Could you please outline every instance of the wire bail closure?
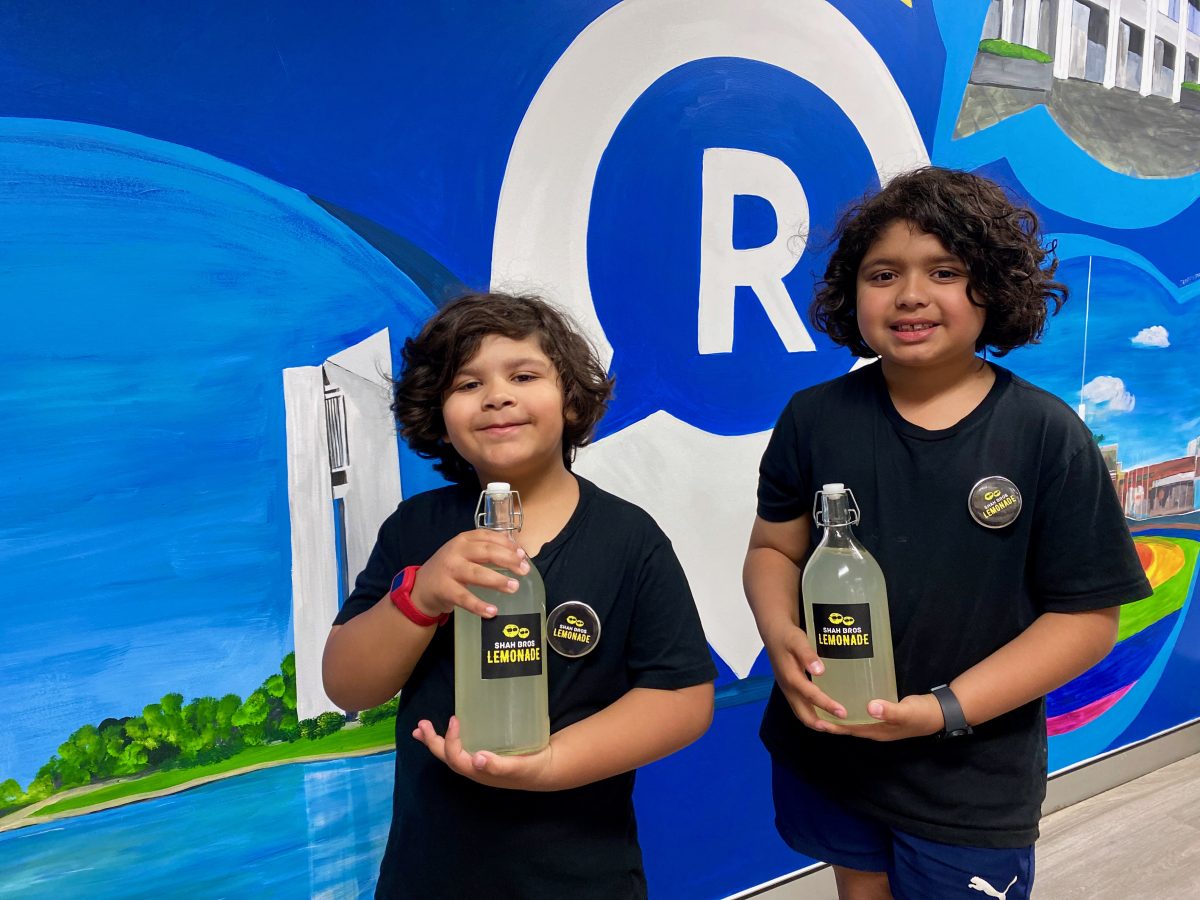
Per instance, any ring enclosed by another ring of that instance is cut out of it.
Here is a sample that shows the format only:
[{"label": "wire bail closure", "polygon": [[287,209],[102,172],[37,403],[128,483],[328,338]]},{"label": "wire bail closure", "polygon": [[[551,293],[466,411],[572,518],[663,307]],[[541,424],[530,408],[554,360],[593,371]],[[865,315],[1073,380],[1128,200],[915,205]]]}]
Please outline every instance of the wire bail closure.
[{"label": "wire bail closure", "polygon": [[[499,493],[489,494],[486,490],[480,495],[475,512],[475,522],[477,527],[491,530],[514,531],[518,532],[522,530],[523,524],[523,511],[518,491],[512,490],[504,494]],[[489,523],[487,519],[486,499],[490,496],[505,496],[509,498],[507,521],[499,523],[494,520]]]},{"label": "wire bail closure", "polygon": [[843,493],[849,498],[847,512],[847,521],[836,523],[840,525],[855,525],[860,521],[861,517],[860,509],[852,490],[846,487],[841,492],[827,492],[819,489],[814,496],[813,509],[813,520],[820,527],[829,528],[831,523],[823,516],[821,498],[826,495],[833,497]]}]

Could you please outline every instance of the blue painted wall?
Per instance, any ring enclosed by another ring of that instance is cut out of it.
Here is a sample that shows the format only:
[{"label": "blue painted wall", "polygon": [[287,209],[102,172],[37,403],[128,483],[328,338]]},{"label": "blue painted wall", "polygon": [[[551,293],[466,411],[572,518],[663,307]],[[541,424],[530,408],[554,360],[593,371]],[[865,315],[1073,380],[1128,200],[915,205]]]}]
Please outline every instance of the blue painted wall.
[{"label": "blue painted wall", "polygon": [[[580,35],[618,3],[592,2],[363,3],[346,12],[319,3],[213,3],[149,10],[110,4],[6,4],[0,12],[0,270],[4,301],[0,510],[0,615],[5,623],[0,673],[0,776],[25,784],[78,725],[136,713],[172,689],[193,696],[250,692],[291,648],[291,595],[282,368],[311,365],[387,326],[396,346],[437,304],[439,282],[489,283],[496,213],[515,135],[540,85]],[[620,387],[600,436],[614,436],[661,409],[711,435],[734,438],[767,430],[792,390],[845,372],[852,359],[816,335],[816,351],[788,354],[749,288],[738,289],[732,354],[704,355],[696,350],[702,152],[715,146],[750,150],[782,160],[803,186],[810,208],[809,244],[784,283],[801,312],[826,255],[823,240],[839,207],[879,181],[861,130],[830,95],[786,70],[729,53],[688,62],[659,77],[625,112],[597,167],[586,236],[590,292]],[[1084,318],[1088,317],[1088,375],[1121,379],[1116,393],[1092,394],[1091,427],[1117,446],[1124,469],[1181,457],[1200,434],[1200,391],[1189,360],[1198,339],[1196,237],[1200,232],[1200,173],[1146,181],[1103,166],[1038,107],[965,138],[952,138],[987,5],[986,1],[804,0],[790,14],[831,6],[869,44],[893,80],[930,159],[994,176],[1034,206],[1056,239],[1073,297],[1040,346],[1011,354],[1010,366],[1075,405],[1080,402]],[[766,656],[739,674],[718,655],[723,700],[712,731],[698,744],[640,774],[637,799],[651,888],[655,896],[721,897],[804,865],[773,835],[765,755],[756,740]],[[1125,650],[1050,703],[1063,714],[1125,687],[1110,709],[1051,739],[1051,767],[1065,766],[1196,718],[1200,660],[1193,554],[1173,582],[1182,603],[1127,639]],[[747,195],[735,205],[735,247],[766,244],[778,227],[771,204]],[[345,858],[359,860],[354,890],[367,890],[386,803],[368,824],[348,822]],[[315,200],[346,209],[413,252],[392,260]],[[402,453],[405,492],[432,483],[427,468]],[[1195,543],[1194,514],[1152,533]],[[50,894],[67,845],[39,856]],[[1151,325],[1170,332],[1167,346],[1132,341]],[[707,4],[677,5],[704,29]],[[119,883],[92,881],[96,895],[120,896]],[[611,47],[614,72],[636,45]]]}]

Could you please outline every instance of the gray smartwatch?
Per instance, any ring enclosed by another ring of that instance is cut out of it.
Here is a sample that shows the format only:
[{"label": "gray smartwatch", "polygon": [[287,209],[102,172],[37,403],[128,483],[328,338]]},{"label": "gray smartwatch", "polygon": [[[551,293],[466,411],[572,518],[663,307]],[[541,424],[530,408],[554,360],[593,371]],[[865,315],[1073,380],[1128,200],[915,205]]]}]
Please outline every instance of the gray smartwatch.
[{"label": "gray smartwatch", "polygon": [[942,730],[935,735],[939,738],[949,738],[960,737],[972,734],[973,730],[967,722],[960,703],[948,685],[945,684],[932,688],[931,692],[939,703],[944,719],[944,725]]}]

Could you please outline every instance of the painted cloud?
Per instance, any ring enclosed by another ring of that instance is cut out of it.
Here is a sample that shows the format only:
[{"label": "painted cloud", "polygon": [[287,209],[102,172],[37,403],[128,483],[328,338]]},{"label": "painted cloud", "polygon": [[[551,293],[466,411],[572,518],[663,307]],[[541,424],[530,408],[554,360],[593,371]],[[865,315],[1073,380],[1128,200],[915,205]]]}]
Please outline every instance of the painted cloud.
[{"label": "painted cloud", "polygon": [[1082,399],[1086,402],[1107,411],[1120,412],[1129,412],[1134,409],[1136,401],[1135,396],[1126,390],[1123,380],[1115,376],[1104,375],[1096,377],[1086,384],[1081,392]]},{"label": "painted cloud", "polygon": [[1170,346],[1168,330],[1160,325],[1154,325],[1140,330],[1131,340],[1135,346],[1149,348],[1166,348]]}]

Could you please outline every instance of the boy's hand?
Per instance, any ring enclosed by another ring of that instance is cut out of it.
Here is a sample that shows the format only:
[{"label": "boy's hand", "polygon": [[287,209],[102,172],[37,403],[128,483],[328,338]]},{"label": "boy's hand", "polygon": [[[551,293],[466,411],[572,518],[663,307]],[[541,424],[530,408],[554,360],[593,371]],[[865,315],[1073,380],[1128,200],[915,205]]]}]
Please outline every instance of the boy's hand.
[{"label": "boy's hand", "polygon": [[896,704],[879,699],[868,702],[868,713],[880,721],[876,723],[863,725],[838,725],[821,720],[814,728],[834,734],[842,734],[879,741],[890,741],[934,734],[943,729],[944,721],[939,702],[932,694],[907,695]]},{"label": "boy's hand", "polygon": [[474,781],[492,787],[527,790],[552,790],[549,777],[553,755],[553,743],[537,753],[513,756],[502,756],[486,751],[468,752],[462,745],[458,720],[452,715],[444,738],[438,735],[431,722],[427,720],[420,721],[412,736],[425,745],[430,752],[455,772]]},{"label": "boy's hand", "polygon": [[806,726],[815,730],[830,730],[814,711],[814,707],[818,707],[838,717],[844,717],[846,713],[844,707],[825,694],[807,676],[805,672],[820,676],[824,671],[824,667],[802,629],[789,623],[772,634],[770,640],[765,644],[776,680],[796,717]]},{"label": "boy's hand", "polygon": [[422,612],[431,617],[436,617],[460,607],[483,618],[496,616],[496,607],[486,603],[470,592],[469,586],[474,585],[493,589],[506,593],[514,593],[518,588],[517,582],[487,567],[496,566],[524,575],[529,572],[530,564],[524,551],[500,533],[484,529],[476,529],[456,536],[441,547],[418,571],[411,594],[412,603]]}]

